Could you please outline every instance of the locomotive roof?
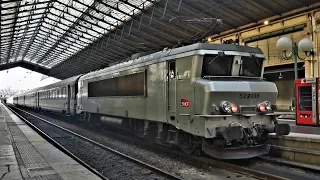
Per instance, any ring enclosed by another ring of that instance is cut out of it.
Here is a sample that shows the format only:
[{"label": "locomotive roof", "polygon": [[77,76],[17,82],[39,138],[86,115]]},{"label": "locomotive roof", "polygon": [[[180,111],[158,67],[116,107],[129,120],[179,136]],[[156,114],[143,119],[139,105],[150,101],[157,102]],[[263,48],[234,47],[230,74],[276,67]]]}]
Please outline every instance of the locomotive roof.
[{"label": "locomotive roof", "polygon": [[165,49],[162,51],[157,52],[144,56],[124,62],[99,70],[88,73],[81,77],[80,79],[87,79],[95,76],[99,76],[102,74],[107,74],[112,72],[113,71],[118,70],[122,68],[132,67],[132,66],[140,64],[141,66],[148,62],[155,60],[159,60],[160,62],[160,59],[164,61],[172,59],[171,56],[175,58],[178,58],[175,56],[180,55],[179,58],[194,55],[201,54],[205,53],[200,51],[203,50],[209,50],[216,51],[216,55],[217,53],[222,51],[225,52],[229,52],[250,53],[259,54],[260,56],[264,56],[263,53],[260,48],[256,48],[247,46],[242,46],[234,44],[219,44],[199,43],[198,43],[190,45],[176,48],[172,49]]},{"label": "locomotive roof", "polygon": [[[88,73],[82,76],[82,74],[80,75],[74,76],[64,80],[51,84],[42,87],[36,88],[20,94],[13,96],[15,97],[19,96],[26,95],[39,91],[51,89],[68,85],[69,84],[74,84],[78,78],[82,79],[86,79],[95,76],[108,73],[120,69],[139,64],[144,65],[144,63],[153,61],[154,60],[159,60],[161,59],[165,61],[171,59],[170,56],[173,56],[181,54],[186,53],[184,56],[196,55],[198,50],[214,50],[218,52],[221,51],[228,52],[226,51],[236,52],[251,53],[264,55],[260,48],[257,48],[232,44],[220,44],[198,43],[190,45],[176,48],[172,49],[165,49],[162,51],[157,52],[144,56],[111,66],[100,70]],[[186,52],[195,52],[190,54]]]},{"label": "locomotive roof", "polygon": [[219,44],[201,43],[198,43],[194,44],[172,49],[172,53],[169,54],[171,55],[178,54],[189,51],[196,50],[210,50],[227,51],[232,51],[247,52],[251,53],[262,54],[262,53],[261,49],[247,46],[242,46],[234,44]]}]

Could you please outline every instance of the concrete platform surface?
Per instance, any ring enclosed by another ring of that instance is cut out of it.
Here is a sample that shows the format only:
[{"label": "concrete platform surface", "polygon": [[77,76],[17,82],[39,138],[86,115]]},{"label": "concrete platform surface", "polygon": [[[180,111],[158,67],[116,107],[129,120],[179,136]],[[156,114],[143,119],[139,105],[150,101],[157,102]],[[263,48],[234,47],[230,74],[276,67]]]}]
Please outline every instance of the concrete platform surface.
[{"label": "concrete platform surface", "polygon": [[[312,134],[298,133],[291,132],[290,134],[282,137],[278,137],[282,139],[288,139],[297,141],[301,141],[314,142],[320,143],[320,135],[316,134]],[[275,133],[271,133],[269,134],[273,137],[276,137]]]},{"label": "concrete platform surface", "polygon": [[101,179],[96,175],[64,153],[45,140],[30,127],[21,120],[2,104],[0,102],[0,179],[3,180],[41,179],[74,180],[92,180]]},{"label": "concrete platform surface", "polygon": [[293,119],[278,119],[278,122],[281,123],[285,124],[289,124],[291,129],[291,132],[296,133],[307,134],[311,134],[320,135],[320,127],[313,126],[297,125],[296,126],[296,121]]},{"label": "concrete platform surface", "polygon": [[295,112],[289,111],[287,112],[283,112],[279,111],[276,113],[282,114],[278,117],[281,119],[295,119],[296,117],[295,116]]}]

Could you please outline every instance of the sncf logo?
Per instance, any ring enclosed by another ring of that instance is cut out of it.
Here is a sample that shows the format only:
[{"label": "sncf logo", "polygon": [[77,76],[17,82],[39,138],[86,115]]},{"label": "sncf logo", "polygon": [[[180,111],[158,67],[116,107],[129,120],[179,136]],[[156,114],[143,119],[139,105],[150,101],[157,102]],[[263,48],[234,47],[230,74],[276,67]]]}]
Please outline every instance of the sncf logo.
[{"label": "sncf logo", "polygon": [[190,104],[189,100],[185,99],[181,99],[181,107],[189,107],[190,105]]}]

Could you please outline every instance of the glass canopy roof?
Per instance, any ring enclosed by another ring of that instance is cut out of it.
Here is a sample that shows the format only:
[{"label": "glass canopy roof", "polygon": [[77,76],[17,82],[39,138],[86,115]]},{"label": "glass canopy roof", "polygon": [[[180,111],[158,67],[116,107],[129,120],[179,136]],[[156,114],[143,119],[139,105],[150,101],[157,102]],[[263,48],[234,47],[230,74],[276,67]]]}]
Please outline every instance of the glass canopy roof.
[{"label": "glass canopy roof", "polygon": [[104,35],[128,21],[135,15],[139,14],[144,9],[152,5],[153,1],[141,0],[44,0],[23,0],[19,1],[1,1],[1,59],[0,64],[13,62],[22,60],[31,62],[50,69],[54,66],[67,59]]},{"label": "glass canopy roof", "polygon": [[207,37],[222,37],[231,33],[235,34],[242,30],[263,25],[264,20],[269,20],[271,25],[273,20],[311,11],[320,8],[319,0],[310,0],[306,1],[296,0],[279,0],[275,1],[247,0],[1,0],[1,32],[0,71],[6,69],[19,66],[61,79],[107,67],[113,64],[129,60],[133,54],[159,51],[165,48],[171,48],[199,42],[206,42]]}]

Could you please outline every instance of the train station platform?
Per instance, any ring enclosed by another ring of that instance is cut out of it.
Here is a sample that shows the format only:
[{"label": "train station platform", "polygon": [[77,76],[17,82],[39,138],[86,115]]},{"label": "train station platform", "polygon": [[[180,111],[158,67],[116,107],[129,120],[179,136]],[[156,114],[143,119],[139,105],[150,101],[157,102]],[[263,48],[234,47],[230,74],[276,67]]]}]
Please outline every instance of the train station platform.
[{"label": "train station platform", "polygon": [[282,159],[279,161],[284,161],[288,160],[287,163],[315,170],[320,171],[320,134],[315,134],[299,133],[291,132],[289,135],[278,137],[273,133],[269,135],[271,135],[271,143],[272,147],[270,153],[272,155],[275,157],[279,157]]},{"label": "train station platform", "polygon": [[279,111],[276,113],[282,114],[278,117],[281,119],[295,119],[295,112],[289,111]]},{"label": "train station platform", "polygon": [[286,161],[286,163],[296,165],[300,167],[304,167],[309,169],[318,170],[320,171],[320,127],[312,126],[308,126],[296,125],[296,119],[283,119],[278,119],[279,123],[289,124],[291,130],[290,134],[285,136],[279,137],[276,136],[275,133],[271,133],[271,142],[272,148],[270,154],[276,157],[280,157],[282,159],[276,161]]},{"label": "train station platform", "polygon": [[300,125],[296,125],[296,120],[294,119],[278,119],[279,123],[285,124],[289,124],[291,129],[292,134],[293,133],[302,134],[309,134],[320,135],[320,127],[312,126]]},{"label": "train station platform", "polygon": [[48,142],[24,122],[20,119],[1,103],[0,104],[0,179],[3,180],[41,179],[74,180],[85,180],[89,179],[91,180],[100,179],[99,177],[67,155],[65,154]]}]

